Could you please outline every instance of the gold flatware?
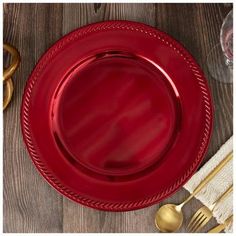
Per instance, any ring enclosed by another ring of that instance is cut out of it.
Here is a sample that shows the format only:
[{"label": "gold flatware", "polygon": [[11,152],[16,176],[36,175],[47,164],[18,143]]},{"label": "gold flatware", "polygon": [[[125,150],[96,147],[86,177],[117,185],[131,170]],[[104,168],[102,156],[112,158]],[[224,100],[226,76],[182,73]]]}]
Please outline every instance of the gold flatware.
[{"label": "gold flatware", "polygon": [[3,105],[3,109],[4,111],[10,102],[13,94],[13,83],[12,78],[9,78],[9,79],[2,83],[4,83],[3,85],[4,87],[3,92],[4,90]]},{"label": "gold flatware", "polygon": [[215,227],[209,231],[207,232],[210,233],[219,233],[225,229],[233,220],[233,215],[232,215],[228,218],[227,218],[223,224],[220,224]]},{"label": "gold flatware", "polygon": [[191,233],[197,232],[209,222],[213,215],[213,211],[216,205],[220,203],[222,201],[227,197],[229,193],[231,193],[233,189],[233,185],[231,185],[215,202],[208,207],[204,206],[199,209],[193,216],[187,228]]},{"label": "gold flatware", "polygon": [[13,92],[13,87],[12,76],[19,65],[20,61],[20,56],[17,50],[12,46],[8,44],[4,44],[3,47],[8,53],[10,53],[12,58],[10,66],[8,68],[4,69],[3,80],[4,89],[3,106],[3,111],[7,107],[11,100]]},{"label": "gold flatware", "polygon": [[225,166],[232,158],[233,156],[233,152],[231,152],[217,165],[215,169],[211,171],[201,183],[197,186],[193,192],[185,201],[178,205],[170,204],[163,205],[157,212],[155,218],[155,224],[158,229],[162,232],[174,232],[178,230],[181,226],[183,221],[183,218],[182,207],[194,197],[197,193],[201,191],[204,186]]}]

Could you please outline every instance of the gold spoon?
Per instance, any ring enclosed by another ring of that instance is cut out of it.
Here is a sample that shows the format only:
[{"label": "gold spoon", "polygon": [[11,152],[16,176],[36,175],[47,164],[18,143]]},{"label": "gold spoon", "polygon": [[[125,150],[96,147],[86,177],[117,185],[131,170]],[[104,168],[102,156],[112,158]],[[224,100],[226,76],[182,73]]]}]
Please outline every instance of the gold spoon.
[{"label": "gold spoon", "polygon": [[193,192],[185,201],[178,205],[170,204],[163,205],[156,213],[155,222],[156,227],[162,232],[174,232],[178,230],[181,226],[183,221],[183,218],[182,207],[194,197],[197,193],[201,191],[204,186],[232,159],[233,155],[233,152],[231,152],[221,161],[215,169],[211,171],[201,183],[197,186]]}]

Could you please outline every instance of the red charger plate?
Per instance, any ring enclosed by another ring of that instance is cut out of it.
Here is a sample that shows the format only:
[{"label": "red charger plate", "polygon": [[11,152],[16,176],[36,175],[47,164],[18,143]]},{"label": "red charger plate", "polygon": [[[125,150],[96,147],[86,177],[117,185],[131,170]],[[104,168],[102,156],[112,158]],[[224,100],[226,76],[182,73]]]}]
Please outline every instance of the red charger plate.
[{"label": "red charger plate", "polygon": [[21,122],[24,139],[32,160],[45,179],[57,190],[65,196],[77,202],[96,209],[114,211],[124,211],[137,209],[149,206],[162,200],[177,191],[194,173],[202,160],[208,145],[212,128],[212,107],[210,94],[206,80],[201,70],[191,55],[177,42],[165,33],[144,24],[126,21],[107,21],[86,26],[71,32],[53,45],[41,58],[28,79],[23,98],[21,113]]}]

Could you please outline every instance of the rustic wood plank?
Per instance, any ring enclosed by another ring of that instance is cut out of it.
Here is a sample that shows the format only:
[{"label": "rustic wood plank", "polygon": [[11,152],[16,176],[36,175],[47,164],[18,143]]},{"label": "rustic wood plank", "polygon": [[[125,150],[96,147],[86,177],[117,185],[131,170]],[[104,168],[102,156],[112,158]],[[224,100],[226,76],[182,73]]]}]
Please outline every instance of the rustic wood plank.
[{"label": "rustic wood plank", "polygon": [[15,90],[12,102],[4,113],[4,210],[4,232],[62,232],[62,197],[49,186],[38,173],[30,160],[23,142],[20,127],[20,105],[24,86],[28,76],[42,53],[56,40],[61,37],[61,24],[58,20],[62,18],[62,6],[58,5],[10,4],[4,4],[4,42],[10,43],[19,49],[22,59],[21,65],[14,76],[14,80]]},{"label": "rustic wood plank", "polygon": [[[4,4],[4,41],[12,43],[22,52],[22,62],[21,66],[15,75],[15,92],[13,100],[9,108],[4,114],[4,232],[141,232],[157,232],[154,225],[154,216],[159,204],[142,210],[120,213],[103,212],[84,207],[60,196],[39,176],[32,164],[24,147],[20,133],[19,114],[22,93],[25,82],[31,70],[41,54],[52,44],[63,35],[78,27],[95,22],[112,19],[119,19],[139,21],[156,27],[168,33],[181,42],[194,56],[204,71],[209,82],[213,97],[215,109],[214,128],[209,150],[205,160],[209,159],[224,142],[232,135],[233,125],[232,118],[233,112],[232,85],[219,83],[211,78],[206,65],[206,58],[212,47],[219,42],[219,31],[224,17],[232,7],[232,5],[218,4],[104,4],[97,3],[93,4]],[[160,205],[168,202],[179,203],[188,195],[185,190],[181,190],[164,201]],[[201,204],[196,200],[192,200],[184,210],[185,216],[188,220],[191,215]],[[186,232],[186,220],[180,232]],[[214,220],[208,225],[209,229],[215,224]],[[11,140],[16,140],[15,144]]]}]

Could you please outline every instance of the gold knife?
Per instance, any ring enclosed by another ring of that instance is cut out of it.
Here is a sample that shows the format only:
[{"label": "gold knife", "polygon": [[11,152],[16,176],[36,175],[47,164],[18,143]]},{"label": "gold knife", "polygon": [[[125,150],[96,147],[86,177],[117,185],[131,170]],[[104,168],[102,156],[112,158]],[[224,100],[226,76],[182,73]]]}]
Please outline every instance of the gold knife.
[{"label": "gold knife", "polygon": [[223,224],[220,224],[209,231],[207,232],[210,233],[219,233],[223,230],[231,223],[233,219],[233,215],[231,215],[231,216],[227,218]]}]

